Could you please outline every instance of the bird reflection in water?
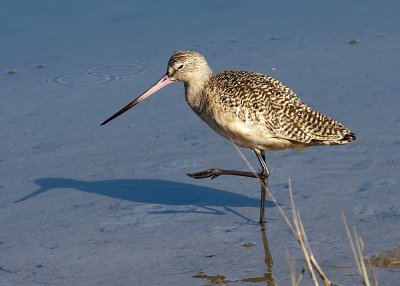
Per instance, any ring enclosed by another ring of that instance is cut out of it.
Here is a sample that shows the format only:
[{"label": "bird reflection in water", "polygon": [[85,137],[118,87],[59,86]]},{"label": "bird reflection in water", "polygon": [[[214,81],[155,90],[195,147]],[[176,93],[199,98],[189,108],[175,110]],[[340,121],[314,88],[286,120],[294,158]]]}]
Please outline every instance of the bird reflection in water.
[{"label": "bird reflection in water", "polygon": [[199,272],[192,277],[199,279],[205,279],[208,281],[207,285],[227,285],[231,283],[243,282],[252,283],[260,283],[265,282],[265,285],[270,286],[276,286],[276,281],[272,271],[273,261],[268,242],[267,234],[264,225],[261,225],[261,230],[264,252],[264,261],[266,268],[266,270],[262,276],[254,277],[243,278],[234,280],[228,279],[222,275],[208,275],[203,272]]}]

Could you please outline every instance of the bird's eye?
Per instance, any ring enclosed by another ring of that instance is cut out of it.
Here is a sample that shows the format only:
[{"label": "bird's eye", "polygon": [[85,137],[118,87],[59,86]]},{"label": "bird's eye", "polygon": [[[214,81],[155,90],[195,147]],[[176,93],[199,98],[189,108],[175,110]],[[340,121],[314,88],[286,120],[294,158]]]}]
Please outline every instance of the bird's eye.
[{"label": "bird's eye", "polygon": [[177,70],[182,70],[184,67],[184,65],[182,64],[178,66]]}]

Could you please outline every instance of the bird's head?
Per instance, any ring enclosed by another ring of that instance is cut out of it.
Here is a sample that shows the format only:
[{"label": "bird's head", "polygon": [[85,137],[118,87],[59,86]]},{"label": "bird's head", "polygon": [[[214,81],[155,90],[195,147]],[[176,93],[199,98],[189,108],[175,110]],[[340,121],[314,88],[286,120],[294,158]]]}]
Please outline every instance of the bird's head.
[{"label": "bird's head", "polygon": [[198,52],[185,50],[181,50],[174,53],[171,57],[168,63],[167,74],[171,81],[179,81],[187,83],[193,80],[197,81],[208,78],[212,75],[212,71],[204,57]]},{"label": "bird's head", "polygon": [[162,88],[174,82],[183,82],[186,84],[194,83],[194,85],[201,85],[212,75],[212,71],[208,65],[204,57],[199,53],[192,51],[178,51],[173,54],[168,63],[167,73],[155,84],[145,92],[123,108],[100,124],[104,125],[111,121],[156,92]]}]

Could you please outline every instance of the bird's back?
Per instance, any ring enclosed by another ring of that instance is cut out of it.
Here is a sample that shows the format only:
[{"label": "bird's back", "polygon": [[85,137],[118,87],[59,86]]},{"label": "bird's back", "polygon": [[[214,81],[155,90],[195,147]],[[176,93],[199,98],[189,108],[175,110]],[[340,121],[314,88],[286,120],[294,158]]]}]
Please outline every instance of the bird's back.
[{"label": "bird's back", "polygon": [[[239,71],[227,71],[212,75],[205,89],[204,94],[208,103],[209,112],[221,129],[227,130],[228,135],[220,134],[231,139],[235,136],[243,137],[241,141],[257,141],[256,146],[251,146],[251,142],[247,144],[238,144],[246,147],[264,149],[300,148],[315,145],[327,145],[344,144],[355,139],[355,135],[340,123],[312,109],[302,102],[293,91],[277,80],[269,76],[259,73]],[[265,137],[265,146],[261,146],[261,137]],[[254,134],[253,138],[247,135],[250,130]],[[251,128],[245,131],[242,136],[240,129]],[[243,127],[237,128],[238,124]],[[267,146],[276,144],[278,146]]]}]

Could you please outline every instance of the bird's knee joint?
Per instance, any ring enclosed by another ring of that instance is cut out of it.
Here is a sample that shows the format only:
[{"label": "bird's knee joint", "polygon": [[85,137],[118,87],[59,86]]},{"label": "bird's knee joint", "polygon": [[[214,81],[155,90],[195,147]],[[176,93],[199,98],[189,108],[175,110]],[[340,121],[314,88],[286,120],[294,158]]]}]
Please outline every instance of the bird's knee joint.
[{"label": "bird's knee joint", "polygon": [[268,179],[269,175],[270,177],[270,172],[268,170],[264,170],[262,171],[261,171],[260,175],[260,179]]}]

